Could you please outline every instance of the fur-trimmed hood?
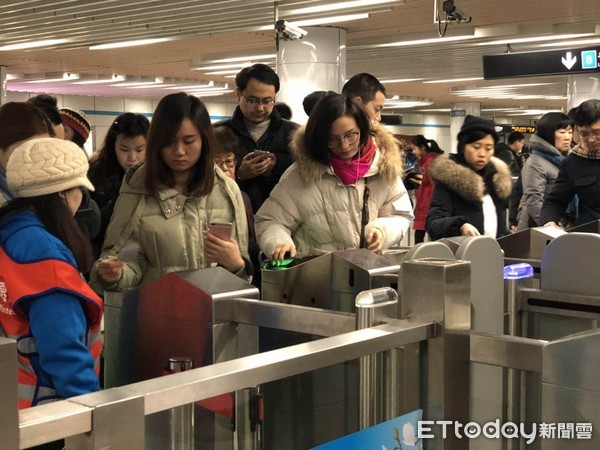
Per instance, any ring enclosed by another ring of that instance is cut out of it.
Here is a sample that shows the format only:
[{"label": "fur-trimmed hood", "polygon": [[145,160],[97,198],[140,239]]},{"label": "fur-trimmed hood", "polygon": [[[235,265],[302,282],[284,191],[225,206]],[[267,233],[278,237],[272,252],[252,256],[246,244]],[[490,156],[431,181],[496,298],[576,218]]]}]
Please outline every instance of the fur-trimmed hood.
[{"label": "fur-trimmed hood", "polygon": [[[461,164],[455,160],[456,155],[442,156],[435,159],[429,167],[429,176],[436,182],[444,184],[466,200],[481,202],[483,199],[485,188],[484,178],[467,166]],[[489,164],[493,165],[492,184],[495,195],[501,199],[506,201],[510,196],[512,188],[512,181],[510,169],[504,162],[497,158],[492,157]]]},{"label": "fur-trimmed hood", "polygon": [[[372,123],[371,128],[378,154],[374,162],[378,163],[375,173],[379,172],[389,185],[395,184],[398,178],[403,175],[402,167],[403,159],[397,143],[393,135],[386,130],[384,126],[378,123]],[[304,142],[305,130],[305,125],[294,133],[291,144],[291,149],[294,159],[298,165],[301,176],[306,184],[311,184],[319,180],[322,175],[332,169],[312,159],[308,153]],[[369,174],[373,173],[372,169],[369,170]]]}]

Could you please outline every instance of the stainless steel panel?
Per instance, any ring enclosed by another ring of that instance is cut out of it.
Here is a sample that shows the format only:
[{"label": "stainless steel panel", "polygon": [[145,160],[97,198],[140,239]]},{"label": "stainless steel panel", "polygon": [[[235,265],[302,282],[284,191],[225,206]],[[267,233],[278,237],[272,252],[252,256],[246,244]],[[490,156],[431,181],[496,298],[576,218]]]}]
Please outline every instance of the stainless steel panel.
[{"label": "stainless steel panel", "polygon": [[16,341],[11,339],[0,337],[0,418],[0,436],[2,436],[2,444],[8,450],[19,449],[19,430],[18,399],[17,394],[18,390],[17,375],[17,356]]},{"label": "stainless steel panel", "polygon": [[600,330],[594,330],[575,335],[551,342],[544,348],[542,382],[578,389],[600,392],[600,354],[598,350],[600,346]]},{"label": "stainless steel panel", "polygon": [[89,432],[92,430],[92,408],[64,400],[26,409],[19,412],[20,443],[20,448],[27,448],[37,445],[58,440],[67,437]]},{"label": "stainless steel panel", "polygon": [[70,398],[71,402],[94,408],[92,415],[92,431],[87,434],[82,434],[65,439],[66,450],[83,450],[118,449],[144,450],[144,397],[133,394],[124,388],[116,388],[82,396]]},{"label": "stainless steel panel", "polygon": [[529,371],[540,372],[542,368],[543,351],[549,341],[518,337],[491,335],[472,332],[470,342],[470,361],[479,363]]},{"label": "stainless steel panel", "polygon": [[541,259],[547,245],[556,237],[567,233],[562,230],[551,227],[536,227],[524,230],[502,237],[497,240],[506,257],[511,258]]},{"label": "stainless steel panel", "polygon": [[543,256],[541,266],[541,286],[543,290],[593,296],[600,296],[600,266],[597,261],[600,253],[600,235],[588,233],[570,233],[558,237],[549,244]]},{"label": "stainless steel panel", "polygon": [[570,439],[540,439],[541,450],[562,450],[566,449],[573,450],[597,450],[600,446],[600,434],[597,429],[600,422],[600,392],[569,388],[552,384],[542,383],[542,411],[541,420],[546,423],[553,424],[574,424],[583,423],[592,424],[591,439],[576,439],[577,433]]},{"label": "stainless steel panel", "polygon": [[[469,336],[471,325],[470,302],[470,262],[451,260],[422,259],[403,263],[401,270],[402,317],[437,322],[436,339],[428,342],[427,349],[427,379],[424,387],[426,402],[423,416],[428,420],[454,420],[466,424],[469,420],[469,405],[468,401],[470,385]],[[439,435],[427,444],[433,448],[446,450],[464,448],[465,442],[451,436],[443,441]]]}]

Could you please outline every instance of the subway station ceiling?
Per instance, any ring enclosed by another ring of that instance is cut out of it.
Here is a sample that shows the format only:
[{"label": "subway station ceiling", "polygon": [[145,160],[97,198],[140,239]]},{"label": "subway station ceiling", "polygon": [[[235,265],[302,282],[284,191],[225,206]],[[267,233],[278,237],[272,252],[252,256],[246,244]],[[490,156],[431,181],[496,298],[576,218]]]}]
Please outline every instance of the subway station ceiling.
[{"label": "subway station ceiling", "polygon": [[[400,105],[396,112],[415,110],[443,110],[458,102],[478,102],[491,114],[512,108],[521,113],[530,110],[566,109],[567,76],[536,77],[489,81],[482,80],[482,56],[515,52],[564,49],[569,47],[600,46],[600,0],[456,0],[454,5],[473,18],[469,23],[449,23],[443,38],[444,24],[434,24],[436,3],[441,11],[443,0],[389,0],[385,1],[295,0],[268,1],[246,0],[1,0],[0,5],[0,64],[8,68],[7,90],[48,93],[159,98],[174,91],[183,89],[214,101],[234,101],[232,74],[240,67],[217,67],[233,64],[223,59],[253,57],[250,61],[274,64],[275,44],[273,25],[275,16],[300,25],[337,26],[347,30],[347,77],[364,70],[378,77],[387,87],[390,104]],[[96,46],[152,39],[150,44],[116,48],[92,49]],[[413,101],[424,101],[421,106],[407,107]]]}]

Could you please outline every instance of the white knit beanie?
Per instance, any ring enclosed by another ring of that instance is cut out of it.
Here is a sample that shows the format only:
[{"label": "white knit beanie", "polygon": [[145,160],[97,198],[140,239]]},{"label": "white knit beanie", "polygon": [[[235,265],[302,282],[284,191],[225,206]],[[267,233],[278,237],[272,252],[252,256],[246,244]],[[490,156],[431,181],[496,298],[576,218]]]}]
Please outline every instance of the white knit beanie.
[{"label": "white knit beanie", "polygon": [[29,140],[17,147],[11,155],[7,164],[6,172],[9,187],[17,197],[32,197],[61,192],[75,187],[82,186],[93,192],[95,188],[87,178],[88,162],[85,154],[77,145],[69,141],[53,138],[39,138]]}]

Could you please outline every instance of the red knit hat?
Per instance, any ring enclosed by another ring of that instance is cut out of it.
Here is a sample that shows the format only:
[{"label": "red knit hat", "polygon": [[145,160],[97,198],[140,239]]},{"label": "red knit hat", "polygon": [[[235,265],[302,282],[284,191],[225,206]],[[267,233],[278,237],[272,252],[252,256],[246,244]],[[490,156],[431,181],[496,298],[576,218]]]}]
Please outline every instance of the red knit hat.
[{"label": "red knit hat", "polygon": [[91,129],[91,125],[89,120],[87,116],[81,111],[65,107],[60,109],[59,112],[63,125],[69,126],[78,134],[83,138],[84,142],[88,139]]}]

